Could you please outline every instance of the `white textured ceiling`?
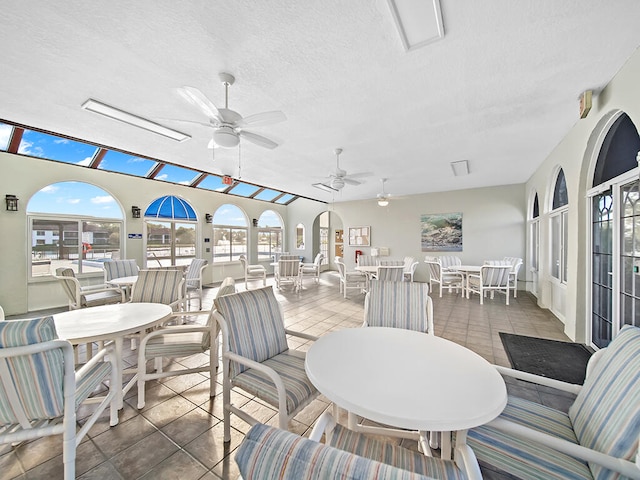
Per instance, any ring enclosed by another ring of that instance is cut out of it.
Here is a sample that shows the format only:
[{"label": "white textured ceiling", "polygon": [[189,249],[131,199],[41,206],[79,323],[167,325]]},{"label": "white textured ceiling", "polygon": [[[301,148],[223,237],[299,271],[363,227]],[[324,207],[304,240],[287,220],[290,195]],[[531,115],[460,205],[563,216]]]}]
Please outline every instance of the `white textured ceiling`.
[{"label": "white textured ceiling", "polygon": [[[597,91],[606,85],[640,44],[640,3],[636,0],[440,0],[445,33],[444,39],[408,53],[404,50],[386,0],[217,0],[13,1],[2,1],[0,21],[0,118],[211,172],[238,176],[238,150],[216,150],[214,162],[207,147],[212,130],[201,126],[176,123],[164,119],[206,120],[203,115],[177,95],[174,88],[187,85],[199,88],[220,108],[224,103],[224,90],[218,79],[218,72],[231,72],[237,80],[230,90],[229,106],[243,115],[281,109],[289,119],[285,122],[252,130],[283,143],[273,151],[242,142],[241,179],[328,202],[372,198],[381,191],[380,178],[389,178],[384,189],[393,194],[411,194],[525,182],[578,119],[578,96],[586,89]],[[80,109],[89,97],[191,134],[191,140],[179,143]],[[334,148],[342,146],[341,167],[349,173],[372,172],[361,186],[347,186],[334,197],[310,185],[325,178],[335,166]],[[468,159],[471,175],[454,178],[449,162]]]}]

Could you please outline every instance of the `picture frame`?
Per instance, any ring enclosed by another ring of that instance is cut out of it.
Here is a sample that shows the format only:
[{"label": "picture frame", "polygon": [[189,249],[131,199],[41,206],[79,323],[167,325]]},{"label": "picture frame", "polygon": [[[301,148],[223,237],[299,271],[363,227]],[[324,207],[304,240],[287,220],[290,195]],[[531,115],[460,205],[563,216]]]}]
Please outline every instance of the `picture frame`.
[{"label": "picture frame", "polygon": [[348,242],[349,246],[371,246],[371,241],[370,237],[371,235],[371,231],[370,226],[359,226],[355,227],[348,227]]}]

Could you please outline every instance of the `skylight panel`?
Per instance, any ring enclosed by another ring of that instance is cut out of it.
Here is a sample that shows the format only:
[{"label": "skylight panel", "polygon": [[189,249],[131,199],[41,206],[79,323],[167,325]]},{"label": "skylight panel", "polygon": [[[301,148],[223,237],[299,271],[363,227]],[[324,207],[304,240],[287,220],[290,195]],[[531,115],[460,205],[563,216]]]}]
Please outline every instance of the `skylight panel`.
[{"label": "skylight panel", "polygon": [[5,124],[0,121],[0,151],[7,151],[9,143],[13,129],[13,126]]},{"label": "skylight panel", "polygon": [[259,193],[255,196],[252,198],[267,201],[271,201],[276,197],[282,193],[282,192],[277,191],[268,189],[265,189]]},{"label": "skylight panel", "polygon": [[154,179],[184,185],[189,185],[199,173],[189,169],[167,164],[164,167]]},{"label": "skylight panel", "polygon": [[108,150],[98,168],[109,171],[128,174],[143,177],[158,162],[113,150]]},{"label": "skylight panel", "polygon": [[198,188],[202,188],[208,190],[220,192],[223,192],[229,188],[229,185],[223,183],[222,178],[214,175],[208,175],[203,181],[198,184]]},{"label": "skylight panel", "polygon": [[236,184],[233,188],[229,193],[240,196],[245,197],[249,197],[255,193],[260,187],[255,186],[240,182],[240,183]]},{"label": "skylight panel", "polygon": [[294,197],[294,195],[290,194],[285,194],[280,198],[273,203],[280,204],[285,204],[292,200]]},{"label": "skylight panel", "polygon": [[89,165],[96,152],[98,147],[57,136],[50,135],[31,130],[25,130],[18,149],[19,154],[59,161],[65,163],[85,166]]}]

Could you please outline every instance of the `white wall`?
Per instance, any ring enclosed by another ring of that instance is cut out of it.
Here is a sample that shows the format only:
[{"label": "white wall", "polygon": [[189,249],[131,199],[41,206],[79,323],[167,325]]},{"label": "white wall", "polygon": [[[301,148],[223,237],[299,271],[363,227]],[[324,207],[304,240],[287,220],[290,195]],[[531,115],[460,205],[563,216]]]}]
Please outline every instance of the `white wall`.
[{"label": "white wall", "polygon": [[349,269],[355,267],[355,250],[359,249],[369,254],[371,248],[348,246],[346,229],[357,226],[371,226],[371,247],[390,247],[390,257],[413,256],[419,263],[415,276],[416,281],[428,281],[428,272],[423,260],[426,255],[439,255],[439,252],[421,252],[421,214],[430,214],[461,212],[463,216],[463,251],[450,254],[460,256],[464,264],[481,264],[484,260],[501,259],[505,256],[525,257],[525,222],[526,208],[524,184],[436,193],[402,197],[393,197],[387,207],[378,207],[376,200],[338,203],[332,204],[332,209],[342,220],[345,232],[345,263]]}]

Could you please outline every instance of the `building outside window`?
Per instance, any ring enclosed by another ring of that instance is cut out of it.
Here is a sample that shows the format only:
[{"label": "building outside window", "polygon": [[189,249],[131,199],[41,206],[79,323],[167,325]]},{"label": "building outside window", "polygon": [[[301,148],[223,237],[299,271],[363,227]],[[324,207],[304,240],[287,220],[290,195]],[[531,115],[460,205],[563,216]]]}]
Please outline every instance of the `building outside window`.
[{"label": "building outside window", "polygon": [[267,210],[263,212],[258,220],[258,261],[271,261],[277,257],[275,256],[283,251],[283,223],[281,217],[275,212],[271,210]]},{"label": "building outside window", "polygon": [[565,176],[562,169],[560,169],[556,178],[552,206],[552,210],[550,218],[551,222],[551,275],[565,285],[566,284],[568,271],[567,270],[568,227],[568,197]]},{"label": "building outside window", "polygon": [[217,209],[213,216],[213,262],[218,263],[223,262],[238,261],[240,255],[247,254],[248,222],[246,216],[239,207],[229,204],[224,204]]}]

